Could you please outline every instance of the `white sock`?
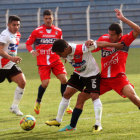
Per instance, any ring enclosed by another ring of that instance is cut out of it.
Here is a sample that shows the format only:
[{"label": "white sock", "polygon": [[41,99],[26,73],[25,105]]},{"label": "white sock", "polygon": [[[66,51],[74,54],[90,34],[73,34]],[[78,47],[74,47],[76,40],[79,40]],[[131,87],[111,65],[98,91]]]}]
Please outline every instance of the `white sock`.
[{"label": "white sock", "polygon": [[23,95],[24,89],[21,88],[17,86],[16,91],[15,89],[15,94],[12,106],[12,108],[14,108],[18,107],[18,103],[19,104],[21,99]]},{"label": "white sock", "polygon": [[94,106],[95,118],[96,122],[95,120],[95,125],[101,126],[101,122],[102,112],[102,104],[100,99],[99,98],[93,101]]},{"label": "white sock", "polygon": [[56,119],[58,122],[61,122],[65,111],[69,104],[70,100],[71,99],[65,99],[63,96],[62,99],[59,105],[58,111]]}]

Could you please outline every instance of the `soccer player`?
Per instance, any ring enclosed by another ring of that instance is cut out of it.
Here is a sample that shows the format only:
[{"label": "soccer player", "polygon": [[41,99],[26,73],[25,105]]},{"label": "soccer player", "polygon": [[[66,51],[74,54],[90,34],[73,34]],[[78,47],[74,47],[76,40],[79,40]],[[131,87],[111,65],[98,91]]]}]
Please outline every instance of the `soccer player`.
[{"label": "soccer player", "polygon": [[[70,99],[77,91],[81,91],[81,95],[82,93],[86,98],[86,94],[90,94],[93,101],[95,114],[96,123],[95,121],[94,131],[101,131],[102,129],[101,122],[102,108],[102,104],[99,98],[100,88],[100,74],[98,66],[96,62],[91,53],[91,50],[93,50],[97,48],[97,46],[100,47],[113,46],[120,47],[124,46],[120,43],[117,43],[99,42],[94,41],[92,45],[91,45],[89,49],[84,45],[86,44],[69,44],[64,40],[60,39],[55,41],[52,48],[52,51],[55,52],[61,57],[65,58],[74,68],[74,72],[71,76],[67,83],[68,85],[65,91],[61,101],[59,107],[56,119],[50,120],[51,121],[46,121],[46,124],[52,126],[60,126],[62,119],[65,110],[69,104]],[[80,115],[82,111],[82,110],[77,107],[77,108],[74,109],[73,113],[75,113],[75,118],[72,118],[74,122]],[[74,127],[69,125],[64,128],[59,131],[62,131],[73,130],[76,128]],[[81,100],[80,97],[77,99]]]},{"label": "soccer player", "polygon": [[20,116],[23,115],[23,114],[18,107],[18,106],[23,95],[24,90],[26,82],[25,76],[24,75],[21,70],[17,65],[17,64],[21,62],[21,58],[19,56],[15,56],[17,55],[17,49],[19,44],[20,38],[19,27],[20,29],[20,19],[18,16],[14,15],[13,16],[9,16],[8,22],[8,26],[5,30],[1,32],[0,37],[0,83],[4,81],[7,78],[9,82],[15,82],[17,85],[17,87],[15,91],[15,94],[13,102],[11,106],[10,111]]},{"label": "soccer player", "polygon": [[[65,90],[67,81],[66,72],[63,64],[61,61],[59,56],[51,51],[52,45],[53,44],[55,40],[63,38],[62,37],[62,30],[59,28],[54,26],[53,23],[53,14],[51,10],[45,10],[43,13],[44,24],[34,30],[31,34],[26,42],[26,47],[29,52],[34,56],[36,56],[37,60],[38,70],[40,76],[41,82],[41,84],[38,89],[38,94],[36,102],[34,109],[35,113],[38,114],[40,113],[40,107],[42,98],[49,83],[51,71],[52,71],[55,76],[60,80],[61,84],[61,91],[62,97]],[[72,109],[70,108],[71,107],[67,108],[67,113],[71,114],[72,113]],[[35,42],[35,50],[33,50],[32,46]]]},{"label": "soccer player", "polygon": [[[140,33],[140,27],[136,24],[125,17],[123,15],[118,9],[115,9],[116,15],[117,18],[130,26],[133,30],[129,33],[125,35],[122,35],[122,30],[119,24],[115,23],[111,24],[109,27],[108,34],[103,35],[97,40],[100,41],[105,41],[114,43],[117,42],[123,42],[126,44],[125,45],[122,49],[118,50],[114,48],[111,48],[108,46],[104,48],[98,48],[93,52],[101,50],[102,51],[101,66],[101,72],[100,91],[100,95],[101,95],[111,90],[113,90],[123,97],[128,97],[140,110],[140,99],[137,95],[133,87],[133,86],[128,80],[125,74],[125,66],[128,54],[129,47],[131,43],[135,40]],[[85,97],[84,98],[84,94],[79,94],[79,97],[83,99],[81,100],[77,99],[76,108],[79,107],[79,109],[82,109],[85,101],[91,97],[92,96],[88,95]],[[76,117],[75,110],[76,109],[74,109],[71,120],[70,126],[74,126],[71,128],[75,128],[78,120],[80,118]],[[86,42],[86,46],[89,46],[90,48],[90,44],[94,41],[90,40]],[[77,118],[74,120],[73,118]]]}]

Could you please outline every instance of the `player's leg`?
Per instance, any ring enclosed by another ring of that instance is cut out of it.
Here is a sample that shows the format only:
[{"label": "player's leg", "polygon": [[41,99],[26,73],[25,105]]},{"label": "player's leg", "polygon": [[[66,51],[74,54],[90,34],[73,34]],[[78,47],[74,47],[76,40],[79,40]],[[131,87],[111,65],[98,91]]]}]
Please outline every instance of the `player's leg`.
[{"label": "player's leg", "polygon": [[60,126],[60,124],[61,124],[64,113],[69,104],[70,100],[70,99],[73,95],[73,93],[74,95],[77,91],[78,90],[72,87],[67,87],[65,91],[61,101],[59,105],[58,112],[56,117],[57,118],[49,121],[46,121],[46,124],[50,126]]},{"label": "player's leg", "polygon": [[95,115],[95,123],[93,131],[93,133],[98,132],[102,130],[101,122],[102,112],[102,105],[101,101],[99,97],[99,94],[97,93],[91,93],[91,97],[93,102]]},{"label": "player's leg", "polygon": [[[60,74],[56,76],[60,81],[61,83],[61,92],[63,98],[63,95],[66,89],[67,85],[66,82],[67,84],[67,79],[66,74]],[[66,111],[68,114],[72,114],[73,111],[71,107],[69,105],[66,110]]]},{"label": "player's leg", "polygon": [[[59,130],[60,131],[66,131],[75,130],[76,125],[79,118],[82,112],[84,103],[85,103],[85,101],[89,99],[90,97],[91,99],[91,96],[92,95],[92,97],[95,106],[98,106],[99,100],[98,100],[99,98],[99,94],[98,94],[100,90],[100,75],[96,75],[98,76],[94,76],[87,78],[83,78],[83,80],[86,86],[86,89],[84,91],[88,92],[87,93],[83,92],[78,95],[76,106],[73,111],[71,119],[71,121],[70,125],[68,125],[65,127]],[[100,131],[101,129],[99,122],[99,120],[100,122],[99,117],[97,113],[97,109],[100,109],[97,107],[95,111],[96,113],[95,112],[96,119],[96,123],[98,123],[98,127],[96,124],[97,128],[94,127],[95,130],[96,128],[96,131]],[[92,91],[96,91],[98,93],[90,94],[88,94]],[[101,110],[99,115],[101,116]]]},{"label": "player's leg", "polygon": [[83,108],[85,101],[89,99],[90,97],[91,99],[91,95],[83,92],[81,92],[78,96],[77,100],[76,105],[73,111],[70,123],[71,124],[60,130],[61,131],[65,131],[66,129],[71,130],[75,130],[77,123],[81,114],[82,114]]},{"label": "player's leg", "polygon": [[40,113],[41,102],[46,89],[49,83],[50,77],[50,75],[51,71],[49,66],[39,66],[38,68],[39,76],[40,74],[41,84],[38,88],[38,92],[37,97],[34,108],[35,113],[38,114]]},{"label": "player's leg", "polygon": [[87,85],[86,83],[86,89],[84,91],[87,93],[91,94],[92,101],[93,101],[95,116],[95,124],[93,128],[93,133],[98,132],[102,130],[101,122],[102,110],[102,105],[101,101],[99,97],[100,91],[100,83],[101,77],[100,79],[100,74],[96,74],[98,75],[87,78],[87,83],[86,81]]},{"label": "player's leg", "polygon": [[125,74],[120,74],[120,75],[115,78],[115,80],[113,77],[112,81],[112,85],[111,85],[114,90],[120,95],[123,97],[128,97],[131,101],[132,102],[139,108],[140,108],[140,99],[137,95],[133,87],[134,87],[129,81],[126,76]]},{"label": "player's leg", "polygon": [[23,113],[19,110],[18,106],[20,102],[23,95],[24,90],[26,82],[26,80],[24,74],[21,72],[20,67],[19,69],[16,65],[12,67],[11,70],[11,75],[8,76],[8,80],[11,81],[15,82],[17,84],[17,88],[16,88],[14,97],[12,105],[10,109],[10,111],[16,114],[17,115],[23,115]]},{"label": "player's leg", "polygon": [[140,110],[140,99],[137,95],[133,87],[129,84],[130,85],[125,85],[122,90],[123,95],[124,95],[130,99],[132,103],[133,102]]},{"label": "player's leg", "polygon": [[53,125],[57,126],[61,124],[60,123],[62,120],[62,118],[66,109],[69,104],[70,99],[74,93],[75,94],[78,90],[82,91],[84,86],[83,82],[82,82],[81,78],[78,74],[74,73],[73,72],[73,76],[72,74],[71,77],[68,81],[68,85],[65,91],[61,101],[59,107],[56,119],[51,121],[46,121],[46,124],[49,125]]},{"label": "player's leg", "polygon": [[[56,77],[60,80],[61,84],[61,89],[60,87],[61,91],[60,89],[61,93],[62,97],[63,97],[64,91],[65,91],[67,86],[67,82],[66,71],[64,66],[62,62],[60,61],[58,61],[54,63],[52,67],[52,71]],[[72,111],[71,107],[67,106],[69,107],[66,109],[66,111],[68,114],[72,114],[73,109]]]}]

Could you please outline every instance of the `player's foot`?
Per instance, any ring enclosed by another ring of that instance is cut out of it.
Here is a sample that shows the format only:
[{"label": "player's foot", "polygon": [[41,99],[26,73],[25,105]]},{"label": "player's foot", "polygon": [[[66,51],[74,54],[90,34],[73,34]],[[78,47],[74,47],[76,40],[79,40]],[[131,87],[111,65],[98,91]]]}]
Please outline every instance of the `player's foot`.
[{"label": "player's foot", "polygon": [[101,131],[102,129],[102,127],[97,125],[94,125],[93,128],[93,133],[96,133]]},{"label": "player's foot", "polygon": [[34,108],[35,113],[38,114],[40,113],[40,108],[41,104],[40,103],[36,101]]},{"label": "player's foot", "polygon": [[47,121],[44,123],[50,126],[58,126],[58,127],[62,124],[60,123],[55,119],[53,119],[48,121]]},{"label": "player's foot", "polygon": [[18,107],[11,107],[10,110],[10,112],[14,113],[18,116],[22,116],[23,114]]},{"label": "player's foot", "polygon": [[63,128],[59,130],[59,132],[66,131],[72,131],[77,129],[75,128],[74,128],[69,125],[68,125]]},{"label": "player's foot", "polygon": [[67,107],[66,111],[68,115],[69,114],[72,114],[73,113],[73,109],[71,107]]}]

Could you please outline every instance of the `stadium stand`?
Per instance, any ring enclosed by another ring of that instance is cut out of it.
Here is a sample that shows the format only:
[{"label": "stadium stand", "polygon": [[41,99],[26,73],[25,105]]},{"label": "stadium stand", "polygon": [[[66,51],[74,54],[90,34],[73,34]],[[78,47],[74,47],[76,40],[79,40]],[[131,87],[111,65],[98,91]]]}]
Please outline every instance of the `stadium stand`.
[{"label": "stadium stand", "polygon": [[[87,39],[87,35],[86,14],[86,10],[89,4],[90,6],[90,26],[91,38],[97,39],[101,34],[107,33],[108,26],[113,22],[119,22],[116,18],[114,12],[112,11],[116,8],[120,8],[120,5],[123,4],[123,11],[124,15],[135,22],[139,25],[140,25],[140,20],[139,16],[140,10],[140,0],[132,0],[134,1],[128,0],[75,0],[38,0],[0,0],[0,32],[5,28],[6,24],[5,15],[8,8],[9,10],[9,14],[11,15],[15,14],[21,17],[22,23],[21,30],[20,30],[22,35],[21,42],[25,42],[32,30],[37,27],[37,14],[38,8],[41,8],[41,24],[43,23],[42,18],[42,14],[43,10],[48,9],[50,9],[55,12],[56,7],[59,7],[58,16],[58,25],[63,31],[63,37],[68,41],[82,41]],[[130,29],[127,25],[123,24],[124,33],[130,31]]]}]

